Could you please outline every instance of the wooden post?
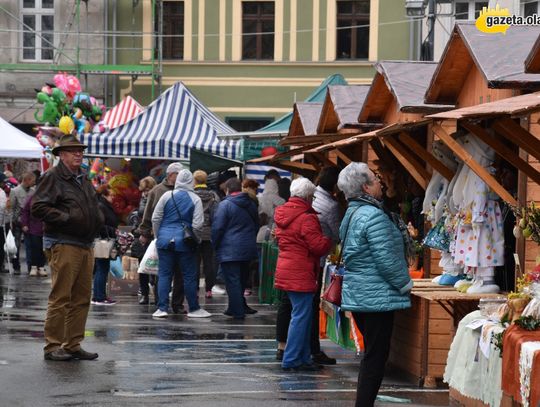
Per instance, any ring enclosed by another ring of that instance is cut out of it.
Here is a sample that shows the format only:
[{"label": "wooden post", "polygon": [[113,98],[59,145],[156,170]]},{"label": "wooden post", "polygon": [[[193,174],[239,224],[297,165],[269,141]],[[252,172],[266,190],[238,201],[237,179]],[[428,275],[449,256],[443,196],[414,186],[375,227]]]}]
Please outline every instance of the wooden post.
[{"label": "wooden post", "polygon": [[523,172],[535,182],[540,185],[540,173],[528,163],[523,160],[502,142],[488,133],[488,132],[481,127],[475,124],[463,120],[460,125],[472,133],[489,146],[493,148],[496,153]]},{"label": "wooden post", "polygon": [[446,133],[446,132],[439,124],[434,124],[432,128],[434,133],[474,172],[496,193],[505,201],[515,206],[517,205],[517,200],[497,182],[493,176],[476,161],[473,158],[462,146],[455,141],[453,137]]},{"label": "wooden post", "polygon": [[384,142],[387,147],[398,160],[424,190],[426,189],[430,178],[430,174],[427,171],[400,142],[390,136],[391,137],[384,138]]},{"label": "wooden post", "polygon": [[334,151],[337,156],[347,165],[351,163],[353,160],[347,156],[344,152],[338,149],[335,149]]},{"label": "wooden post", "polygon": [[419,157],[425,161],[435,170],[443,176],[450,181],[456,173],[450,169],[437,159],[430,153],[426,150],[418,143],[408,134],[404,132],[401,132],[398,138],[414,152]]}]

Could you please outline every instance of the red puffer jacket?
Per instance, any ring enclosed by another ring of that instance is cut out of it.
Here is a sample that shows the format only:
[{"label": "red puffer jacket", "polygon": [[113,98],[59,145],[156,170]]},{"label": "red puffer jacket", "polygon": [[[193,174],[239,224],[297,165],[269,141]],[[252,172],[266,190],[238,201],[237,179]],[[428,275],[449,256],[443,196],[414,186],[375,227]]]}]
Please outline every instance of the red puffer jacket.
[{"label": "red puffer jacket", "polygon": [[275,287],[285,291],[308,292],[315,292],[317,288],[317,275],[319,271],[319,258],[330,250],[331,240],[324,236],[316,213],[309,202],[297,197],[291,197],[287,203],[275,209],[274,219],[276,224],[276,236],[278,240],[279,252],[275,276]]}]

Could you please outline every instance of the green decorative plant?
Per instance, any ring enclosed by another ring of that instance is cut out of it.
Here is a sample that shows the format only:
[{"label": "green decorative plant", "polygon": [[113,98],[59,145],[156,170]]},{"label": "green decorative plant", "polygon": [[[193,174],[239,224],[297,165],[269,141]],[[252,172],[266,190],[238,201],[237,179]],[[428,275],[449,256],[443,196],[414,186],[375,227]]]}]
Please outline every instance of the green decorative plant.
[{"label": "green decorative plant", "polygon": [[514,323],[523,329],[530,331],[532,331],[540,328],[540,320],[537,319],[532,316],[521,316],[521,317],[515,320]]}]

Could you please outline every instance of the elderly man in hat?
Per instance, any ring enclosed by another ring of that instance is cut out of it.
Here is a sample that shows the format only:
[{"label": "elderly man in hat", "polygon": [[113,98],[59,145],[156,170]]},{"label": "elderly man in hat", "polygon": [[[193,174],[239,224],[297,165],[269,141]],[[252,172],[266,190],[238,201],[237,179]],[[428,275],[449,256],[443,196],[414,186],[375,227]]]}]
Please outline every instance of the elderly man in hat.
[{"label": "elderly man in hat", "polygon": [[[153,238],[152,221],[152,216],[157,203],[164,194],[169,191],[173,191],[178,173],[184,168],[181,163],[176,162],[169,165],[166,170],[166,176],[161,183],[157,185],[149,192],[146,205],[141,224],[139,226],[140,237],[141,243],[146,244]],[[184,290],[184,283],[179,264],[174,264],[175,269],[173,273],[173,289],[171,305],[173,313],[186,312],[183,310]],[[148,304],[148,296],[141,295],[139,302],[141,304]],[[155,300],[157,305],[158,299]]]},{"label": "elderly man in hat", "polygon": [[45,341],[44,356],[46,360],[59,361],[96,359],[98,354],[83,350],[80,344],[84,337],[85,327],[90,304],[94,261],[93,250],[93,242],[104,221],[93,186],[80,169],[86,145],[81,144],[75,135],[63,135],[51,151],[60,159],[59,164],[45,173],[34,194],[31,209],[34,216],[44,222],[44,249],[51,269],[52,287],[49,297],[44,331]]}]

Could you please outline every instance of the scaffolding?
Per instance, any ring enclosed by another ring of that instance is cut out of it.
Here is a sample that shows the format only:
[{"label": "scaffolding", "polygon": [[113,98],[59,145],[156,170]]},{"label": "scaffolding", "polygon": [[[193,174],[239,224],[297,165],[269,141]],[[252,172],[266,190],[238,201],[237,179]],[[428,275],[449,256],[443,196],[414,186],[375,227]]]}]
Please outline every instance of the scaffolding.
[{"label": "scaffolding", "polygon": [[[89,75],[106,75],[103,92],[105,105],[111,95],[111,105],[116,105],[117,80],[118,76],[130,76],[134,82],[139,76],[148,76],[152,77],[151,86],[151,96],[153,101],[156,96],[156,84],[159,96],[161,92],[162,74],[162,56],[163,6],[161,0],[152,0],[152,32],[117,31],[118,0],[107,1],[103,0],[103,31],[88,31],[88,0],[75,0],[71,11],[65,23],[64,29],[60,31],[54,29],[53,34],[59,37],[56,45],[43,36],[45,31],[39,32],[28,25],[4,6],[0,5],[0,14],[4,14],[11,20],[15,21],[19,28],[15,30],[0,28],[0,32],[9,33],[17,32],[20,39],[26,32],[35,35],[38,39],[52,48],[54,53],[51,63],[35,62],[13,63],[0,63],[0,72],[23,73],[51,73],[65,72],[73,74],[80,79]],[[137,59],[141,61],[143,52],[148,51],[142,47],[118,47],[118,40],[124,38],[130,38],[134,44],[136,38],[141,38],[146,35],[152,35],[151,59],[144,64],[117,64],[117,56],[120,51],[124,54],[135,53]],[[103,63],[97,64],[90,64],[82,61],[81,55],[85,55],[101,52]],[[101,38],[103,42],[103,48],[89,48],[89,40],[91,38]],[[86,5],[86,29],[81,31],[81,2]],[[132,16],[139,5],[139,0],[131,0]],[[22,46],[22,41],[18,47],[11,47],[20,50]],[[109,17],[109,4],[113,15]],[[111,91],[109,91],[109,76],[111,80]],[[69,43],[75,44],[72,48],[68,48]],[[81,45],[86,38],[86,47]],[[160,17],[156,24],[156,16]],[[0,46],[6,51],[6,46]]]}]

